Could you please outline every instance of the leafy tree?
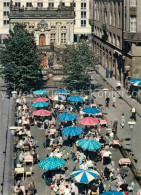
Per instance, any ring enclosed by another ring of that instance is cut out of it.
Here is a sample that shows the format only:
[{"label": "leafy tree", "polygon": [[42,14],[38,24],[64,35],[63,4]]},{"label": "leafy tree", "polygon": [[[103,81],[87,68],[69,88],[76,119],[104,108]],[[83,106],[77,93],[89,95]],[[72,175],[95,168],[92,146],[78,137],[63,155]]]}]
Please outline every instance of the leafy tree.
[{"label": "leafy tree", "polygon": [[92,71],[97,63],[97,60],[89,47],[88,43],[86,42],[82,42],[76,45],[68,46],[61,52],[60,51],[61,55],[60,61],[63,66],[65,77],[64,81],[66,85],[66,87],[70,90],[74,90],[78,91],[83,90],[88,90],[88,89],[90,86],[90,77],[88,73],[88,72]]},{"label": "leafy tree", "polygon": [[15,88],[18,92],[22,92],[29,91],[32,89],[36,89],[40,88],[43,83],[41,68],[40,63],[41,65],[41,58],[37,47],[35,41],[34,35],[26,30],[26,26],[21,23],[17,23],[14,27],[12,32],[11,30],[10,33],[9,37],[6,41],[4,49],[2,51],[1,58],[2,68],[3,66],[2,74],[6,84],[8,92],[12,92]]}]

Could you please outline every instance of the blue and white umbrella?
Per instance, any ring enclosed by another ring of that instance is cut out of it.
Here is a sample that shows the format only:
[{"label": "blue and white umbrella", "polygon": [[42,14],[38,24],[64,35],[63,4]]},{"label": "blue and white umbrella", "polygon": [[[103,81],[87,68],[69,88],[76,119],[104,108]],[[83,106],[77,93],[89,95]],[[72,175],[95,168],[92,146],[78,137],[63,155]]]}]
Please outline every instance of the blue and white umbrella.
[{"label": "blue and white umbrella", "polygon": [[57,118],[61,121],[72,121],[76,119],[77,117],[77,116],[71,113],[63,113],[57,116]]},{"label": "blue and white umbrella", "polygon": [[101,194],[102,195],[122,195],[124,194],[120,191],[106,191]]},{"label": "blue and white umbrella", "polygon": [[47,102],[36,102],[38,103],[34,103],[33,102],[32,107],[39,108],[37,107],[41,108],[46,107],[50,104]]},{"label": "blue and white umbrella", "polygon": [[97,171],[90,169],[85,169],[87,170],[82,169],[78,169],[80,170],[73,171],[71,175],[78,183],[83,183],[87,184],[93,180],[100,175],[99,174]]},{"label": "blue and white umbrella", "polygon": [[65,165],[66,161],[64,159],[56,157],[48,157],[46,158],[41,160],[38,164],[38,166],[44,170],[52,170],[59,169]]},{"label": "blue and white umbrella", "polygon": [[139,81],[137,82],[132,84],[137,87],[141,87],[141,81]]},{"label": "blue and white umbrella", "polygon": [[88,150],[96,150],[100,148],[101,146],[100,142],[97,141],[92,139],[81,139],[77,141],[77,145],[83,149]]},{"label": "blue and white umbrella", "polygon": [[80,127],[74,126],[71,126],[63,128],[62,133],[63,135],[68,136],[75,136],[79,135],[83,133],[83,129]]},{"label": "blue and white umbrella", "polygon": [[54,101],[62,101],[66,99],[66,97],[61,95],[53,95],[48,97],[50,98],[50,99]]},{"label": "blue and white umbrella", "polygon": [[139,78],[131,78],[131,80],[130,78],[128,82],[133,83],[137,83],[135,82],[141,81],[141,79]]},{"label": "blue and white umbrella", "polygon": [[35,95],[45,95],[49,92],[48,91],[44,90],[39,89],[41,90],[33,91],[34,96]]},{"label": "blue and white umbrella", "polygon": [[83,112],[89,114],[99,114],[100,112],[101,111],[95,108],[89,107],[82,109]]},{"label": "blue and white umbrella", "polygon": [[70,94],[70,92],[66,90],[61,89],[61,90],[56,91],[57,94],[62,94],[66,95]]},{"label": "blue and white umbrella", "polygon": [[73,102],[83,102],[83,98],[79,96],[70,96],[72,97],[68,97],[67,100]]}]

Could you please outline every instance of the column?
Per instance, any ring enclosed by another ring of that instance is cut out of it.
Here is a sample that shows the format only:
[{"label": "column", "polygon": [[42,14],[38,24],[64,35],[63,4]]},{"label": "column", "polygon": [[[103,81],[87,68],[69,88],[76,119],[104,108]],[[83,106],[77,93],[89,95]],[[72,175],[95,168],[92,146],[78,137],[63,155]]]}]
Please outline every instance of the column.
[{"label": "column", "polygon": [[56,25],[57,26],[56,31],[56,36],[57,42],[56,40],[57,45],[60,45],[61,43],[61,32],[60,27],[61,23],[59,22],[57,22]]}]

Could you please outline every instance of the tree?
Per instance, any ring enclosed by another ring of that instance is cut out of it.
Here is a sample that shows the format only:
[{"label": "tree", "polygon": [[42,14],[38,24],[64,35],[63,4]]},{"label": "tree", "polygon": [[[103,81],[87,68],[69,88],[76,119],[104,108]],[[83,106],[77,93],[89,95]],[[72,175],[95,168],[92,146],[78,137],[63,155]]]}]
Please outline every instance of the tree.
[{"label": "tree", "polygon": [[41,68],[40,64],[41,64],[41,56],[36,45],[34,35],[26,30],[26,26],[21,23],[17,23],[14,27],[12,32],[11,30],[10,33],[9,37],[6,41],[4,49],[2,50],[1,57],[1,61],[3,69],[2,72],[3,77],[5,81],[8,92],[12,92],[15,88],[18,92],[22,92],[29,91],[32,89],[37,89],[41,87],[43,83]]},{"label": "tree", "polygon": [[76,45],[68,46],[61,52],[61,57],[60,59],[61,63],[63,66],[65,77],[64,81],[66,85],[66,87],[70,90],[74,90],[78,91],[83,90],[87,90],[90,86],[90,77],[88,73],[88,72],[92,71],[97,63],[97,60],[89,47],[88,43],[86,42],[81,42]]}]

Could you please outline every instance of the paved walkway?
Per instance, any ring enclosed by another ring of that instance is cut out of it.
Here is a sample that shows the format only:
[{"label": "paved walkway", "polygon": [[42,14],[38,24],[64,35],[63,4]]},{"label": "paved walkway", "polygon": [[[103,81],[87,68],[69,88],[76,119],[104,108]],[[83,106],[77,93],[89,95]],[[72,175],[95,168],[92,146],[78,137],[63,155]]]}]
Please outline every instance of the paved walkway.
[{"label": "paved walkway", "polygon": [[14,121],[14,109],[13,104],[14,106],[12,99],[9,99],[7,98],[4,84],[3,80],[0,77],[0,193],[3,195],[10,195],[12,191],[13,185],[12,169],[13,163],[12,165],[13,154],[12,145],[13,145],[11,132],[9,130],[9,126],[13,125]]},{"label": "paved walkway", "polygon": [[[120,91],[113,91],[113,89],[116,90],[117,81],[115,79],[111,78],[105,78],[105,71],[101,66],[98,71],[101,76],[95,73],[91,75],[93,75],[94,79],[96,79],[101,89],[106,88],[108,88],[111,96],[115,93],[117,97],[117,107],[116,109],[112,107],[111,102],[110,105],[110,110],[109,108],[108,113],[107,117],[110,121],[114,121],[112,120],[117,119],[118,121],[118,132],[117,132],[119,139],[123,140],[123,144],[126,149],[129,150],[131,149],[131,142],[130,137],[131,139],[131,132],[128,123],[131,119],[130,120],[131,112],[130,114],[131,107],[135,105],[137,110],[138,115],[137,116],[137,121],[132,133],[132,148],[134,155],[133,162],[135,165],[135,167],[141,167],[141,143],[140,145],[141,137],[141,129],[140,131],[141,123],[141,106],[137,101],[133,99],[129,96],[128,95],[125,89],[122,87]],[[104,98],[99,96],[100,92],[94,92],[94,93],[98,98],[95,100],[104,105],[105,105]],[[126,114],[125,115],[125,128],[123,129],[120,128],[121,116],[122,113]],[[122,99],[121,97],[122,91],[123,92]],[[111,99],[112,101],[112,96]]]}]

